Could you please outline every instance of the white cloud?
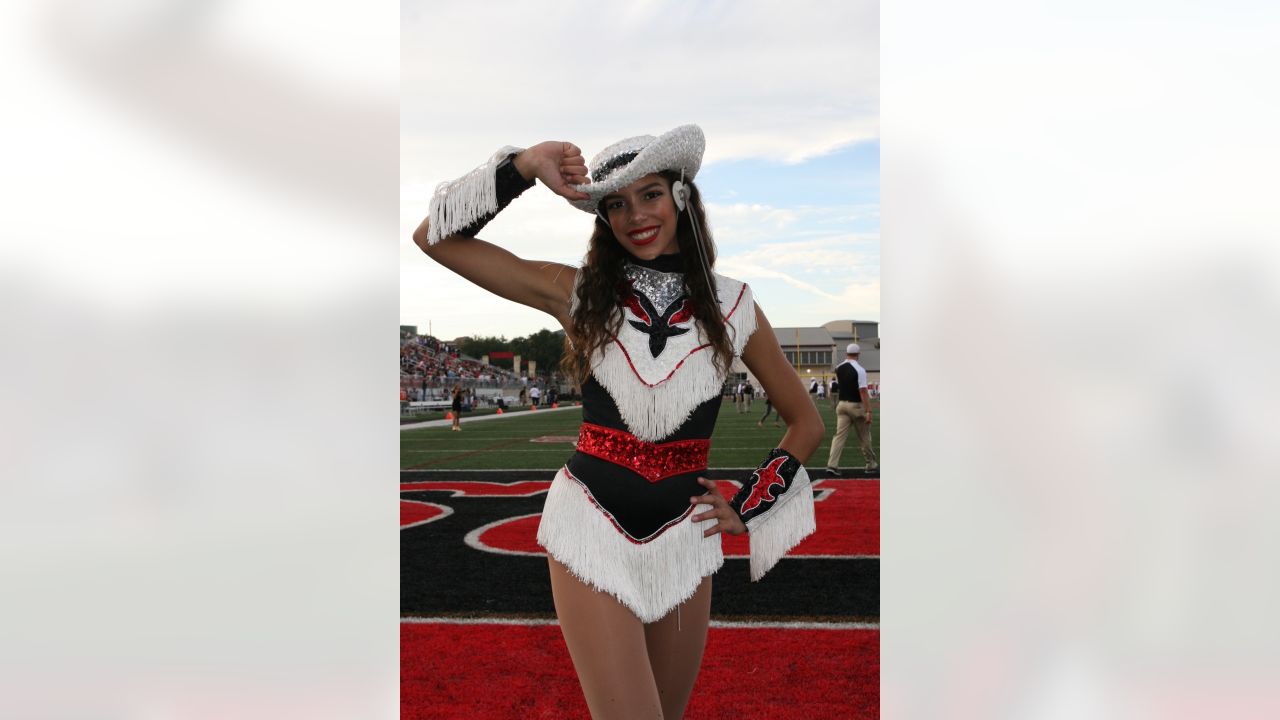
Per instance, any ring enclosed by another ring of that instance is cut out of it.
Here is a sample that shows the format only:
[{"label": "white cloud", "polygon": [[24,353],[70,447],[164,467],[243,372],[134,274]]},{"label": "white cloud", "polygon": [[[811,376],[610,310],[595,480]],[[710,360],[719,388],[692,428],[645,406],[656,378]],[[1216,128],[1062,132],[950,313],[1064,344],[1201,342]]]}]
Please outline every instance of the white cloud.
[{"label": "white cloud", "polygon": [[741,280],[748,281],[758,279],[778,279],[790,286],[830,300],[837,300],[839,296],[827,292],[812,284],[780,271],[735,258],[726,258],[717,263],[717,268],[721,273]]},{"label": "white cloud", "polygon": [[708,203],[706,209],[713,236],[718,246],[725,247],[761,241],[777,237],[780,231],[785,231],[799,219],[795,211],[759,204],[738,203],[729,205]]},{"label": "white cloud", "polygon": [[807,272],[820,272],[833,269],[838,272],[846,273],[856,268],[871,268],[878,271],[879,258],[878,249],[878,236],[873,234],[859,235],[858,234],[764,244],[750,250],[731,256],[737,261],[798,269]]},{"label": "white cloud", "polygon": [[853,142],[878,137],[878,5],[874,2],[794,2],[784,8],[769,2],[647,2],[614,13],[591,1],[486,3],[482,13],[471,4],[419,0],[405,3],[402,24],[402,120],[408,174],[426,172],[433,178],[456,176],[504,143],[530,144],[547,139],[568,139],[580,145],[588,156],[626,135],[658,132],[688,121],[700,123],[708,135],[707,162],[750,156],[796,162]]}]

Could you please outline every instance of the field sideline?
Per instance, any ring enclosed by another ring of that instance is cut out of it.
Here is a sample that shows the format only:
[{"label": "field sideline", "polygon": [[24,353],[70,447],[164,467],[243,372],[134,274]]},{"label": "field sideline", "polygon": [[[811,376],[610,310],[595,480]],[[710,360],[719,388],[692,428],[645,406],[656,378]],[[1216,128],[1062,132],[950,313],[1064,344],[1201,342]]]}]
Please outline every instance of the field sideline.
[{"label": "field sideline", "polygon": [[[461,432],[453,432],[447,427],[422,428],[400,431],[400,469],[557,469],[569,458],[581,419],[580,410],[528,414],[470,423],[464,412]],[[764,410],[763,401],[755,401],[748,413],[738,413],[731,398],[725,397],[713,436],[709,466],[713,468],[754,468],[784,435],[785,427],[774,427],[775,414],[759,429],[756,424]],[[825,466],[835,425],[835,413],[828,399],[816,404],[826,426],[825,438],[806,464],[810,469],[820,469]],[[864,464],[856,439],[851,432],[841,458],[842,468],[859,468]],[[879,457],[879,410],[877,402],[872,427],[872,444]]]}]

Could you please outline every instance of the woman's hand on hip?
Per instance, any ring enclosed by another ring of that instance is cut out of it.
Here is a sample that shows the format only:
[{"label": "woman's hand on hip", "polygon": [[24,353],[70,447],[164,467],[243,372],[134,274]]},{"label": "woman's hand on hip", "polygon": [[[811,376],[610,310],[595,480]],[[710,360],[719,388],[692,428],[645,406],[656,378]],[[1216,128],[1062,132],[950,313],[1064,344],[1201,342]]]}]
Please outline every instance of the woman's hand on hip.
[{"label": "woman's hand on hip", "polygon": [[737,513],[729,506],[728,502],[719,491],[714,481],[709,479],[700,477],[697,481],[709,491],[701,496],[691,497],[691,504],[704,504],[713,506],[711,510],[693,516],[692,520],[696,522],[713,518],[717,520],[716,524],[704,531],[704,538],[722,532],[734,535],[740,535],[747,532],[747,528]]}]

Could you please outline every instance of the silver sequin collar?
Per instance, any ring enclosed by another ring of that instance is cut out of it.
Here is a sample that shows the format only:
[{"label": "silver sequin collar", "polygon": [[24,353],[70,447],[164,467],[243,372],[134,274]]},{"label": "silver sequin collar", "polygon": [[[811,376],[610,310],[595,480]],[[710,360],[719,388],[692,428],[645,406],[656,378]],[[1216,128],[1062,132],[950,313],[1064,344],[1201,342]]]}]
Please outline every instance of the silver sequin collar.
[{"label": "silver sequin collar", "polygon": [[683,273],[677,272],[663,272],[629,263],[623,270],[635,291],[644,295],[660,313],[665,313],[673,303],[685,294]]}]

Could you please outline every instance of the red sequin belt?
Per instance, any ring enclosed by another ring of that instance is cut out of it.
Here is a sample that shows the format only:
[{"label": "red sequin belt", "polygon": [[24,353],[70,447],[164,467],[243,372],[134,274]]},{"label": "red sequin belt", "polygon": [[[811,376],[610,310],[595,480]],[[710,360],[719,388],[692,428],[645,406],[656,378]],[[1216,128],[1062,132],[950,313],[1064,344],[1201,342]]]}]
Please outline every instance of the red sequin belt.
[{"label": "red sequin belt", "polygon": [[640,475],[652,483],[680,474],[705,469],[708,464],[710,440],[683,440],[657,444],[643,441],[624,431],[588,423],[582,423],[577,448],[579,452],[596,457],[626,468]]}]

